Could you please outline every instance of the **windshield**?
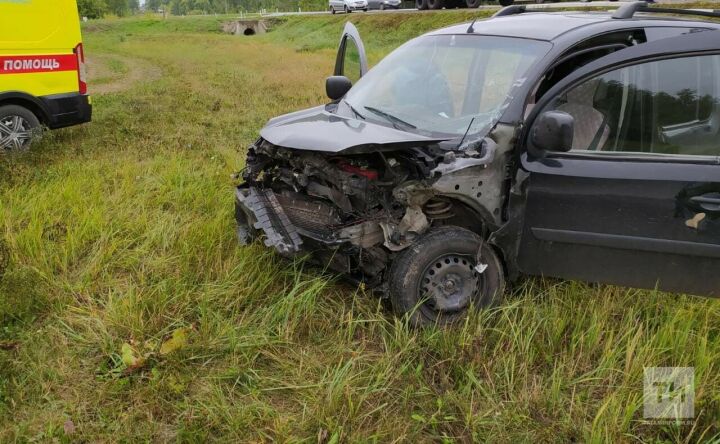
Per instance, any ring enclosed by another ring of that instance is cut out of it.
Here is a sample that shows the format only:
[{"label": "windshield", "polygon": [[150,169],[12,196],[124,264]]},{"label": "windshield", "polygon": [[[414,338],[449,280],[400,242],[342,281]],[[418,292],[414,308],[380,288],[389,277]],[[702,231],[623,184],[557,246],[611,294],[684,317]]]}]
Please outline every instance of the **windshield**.
[{"label": "windshield", "polygon": [[549,51],[551,45],[546,42],[515,38],[472,35],[437,35],[422,37],[408,42],[389,55],[355,84],[345,97],[345,102],[353,116],[393,126],[402,130],[436,136],[463,136],[467,131],[471,134],[486,130],[497,122],[509,101],[512,88],[523,77],[530,66]]}]

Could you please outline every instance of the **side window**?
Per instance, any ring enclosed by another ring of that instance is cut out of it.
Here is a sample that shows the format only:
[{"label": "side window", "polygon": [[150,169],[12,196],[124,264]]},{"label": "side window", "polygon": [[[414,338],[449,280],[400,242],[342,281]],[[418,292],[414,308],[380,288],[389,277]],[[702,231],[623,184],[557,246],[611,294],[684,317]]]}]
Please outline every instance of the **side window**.
[{"label": "side window", "polygon": [[333,75],[343,75],[349,78],[353,84],[363,76],[367,70],[367,60],[363,44],[358,31],[352,23],[348,22],[345,25],[338,49]]},{"label": "side window", "polygon": [[344,75],[350,79],[354,85],[360,78],[361,74],[360,53],[357,44],[353,38],[347,35],[346,39],[344,56],[343,67]]},{"label": "side window", "polygon": [[627,30],[600,35],[596,36],[577,45],[568,51],[559,59],[545,76],[538,86],[535,95],[535,102],[558,82],[577,69],[597,59],[616,51],[640,44],[644,43],[649,40],[643,29],[636,29],[634,30]]},{"label": "side window", "polygon": [[609,72],[586,81],[557,98],[550,107],[567,113],[574,117],[574,130],[573,151],[619,151],[623,152],[710,156],[720,156],[720,55],[710,55],[679,58],[638,64]]}]

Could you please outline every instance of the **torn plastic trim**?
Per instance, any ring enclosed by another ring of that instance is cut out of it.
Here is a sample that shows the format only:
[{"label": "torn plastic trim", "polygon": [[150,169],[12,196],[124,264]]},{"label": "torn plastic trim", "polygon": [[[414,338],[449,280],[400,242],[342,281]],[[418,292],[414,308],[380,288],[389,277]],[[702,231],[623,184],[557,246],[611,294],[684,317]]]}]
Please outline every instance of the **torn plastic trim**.
[{"label": "torn plastic trim", "polygon": [[387,222],[382,222],[379,224],[384,233],[385,241],[383,245],[391,251],[400,251],[408,247],[416,241],[418,237],[424,233],[430,226],[429,220],[420,207],[408,207],[405,214],[398,224]]},{"label": "torn plastic trim", "polygon": [[476,151],[469,151],[465,152],[465,157],[456,157],[454,152],[447,153],[443,162],[430,172],[434,175],[441,175],[450,173],[475,166],[482,165],[488,165],[494,160],[497,149],[497,145],[492,139],[484,138],[482,145],[482,154],[478,157],[471,156]]},{"label": "torn plastic trim", "polygon": [[251,213],[255,219],[253,225],[255,229],[263,231],[266,236],[265,245],[269,247],[274,247],[280,254],[291,255],[301,250],[302,241],[295,227],[290,221],[278,201],[273,191],[269,189],[259,189],[250,187],[243,189],[238,188],[236,194],[239,203]]}]

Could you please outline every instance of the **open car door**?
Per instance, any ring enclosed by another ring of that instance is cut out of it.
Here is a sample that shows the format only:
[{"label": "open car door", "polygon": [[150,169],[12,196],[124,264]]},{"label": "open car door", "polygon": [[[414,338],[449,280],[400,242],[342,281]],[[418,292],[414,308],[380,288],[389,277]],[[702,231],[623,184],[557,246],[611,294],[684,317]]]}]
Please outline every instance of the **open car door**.
[{"label": "open car door", "polygon": [[340,41],[335,66],[334,75],[347,77],[354,83],[367,72],[368,68],[367,60],[364,46],[357,29],[351,22],[346,22]]},{"label": "open car door", "polygon": [[[561,81],[545,94],[529,116],[523,140],[528,150],[522,154],[522,168],[529,173],[525,183],[525,213],[518,257],[519,267],[524,273],[720,297],[720,31],[709,30],[669,38],[624,49],[592,62]],[[543,123],[543,116],[570,124],[564,126],[568,138],[559,137],[555,149],[537,134],[554,130]]]}]

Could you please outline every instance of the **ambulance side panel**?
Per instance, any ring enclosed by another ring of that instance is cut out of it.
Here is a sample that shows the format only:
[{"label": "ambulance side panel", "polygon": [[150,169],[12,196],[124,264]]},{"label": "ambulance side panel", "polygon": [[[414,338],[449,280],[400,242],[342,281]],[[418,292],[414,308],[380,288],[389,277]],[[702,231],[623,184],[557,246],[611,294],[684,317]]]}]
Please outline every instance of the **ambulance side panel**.
[{"label": "ambulance side panel", "polygon": [[82,41],[76,0],[0,0],[0,103],[7,101],[27,101],[29,106],[48,127],[55,128],[89,121],[91,112],[88,96],[79,93],[78,60],[74,51]]}]

